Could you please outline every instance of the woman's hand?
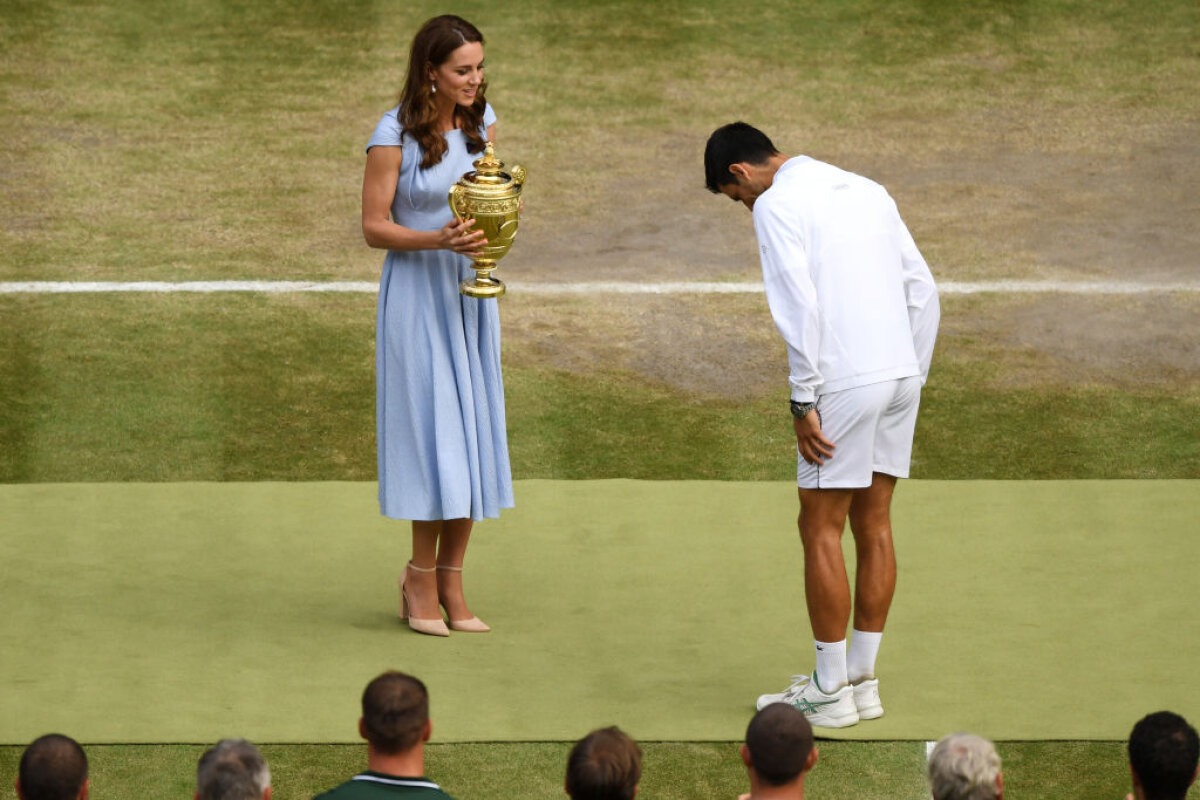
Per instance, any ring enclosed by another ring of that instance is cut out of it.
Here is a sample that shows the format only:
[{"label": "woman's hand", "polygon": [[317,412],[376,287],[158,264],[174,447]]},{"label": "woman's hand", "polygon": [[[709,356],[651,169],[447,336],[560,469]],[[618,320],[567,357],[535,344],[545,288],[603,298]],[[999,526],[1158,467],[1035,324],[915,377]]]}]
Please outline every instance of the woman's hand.
[{"label": "woman's hand", "polygon": [[461,221],[454,218],[438,232],[439,248],[448,249],[465,256],[472,258],[477,258],[483,255],[483,248],[487,243],[483,232],[470,230],[476,220],[469,218]]}]

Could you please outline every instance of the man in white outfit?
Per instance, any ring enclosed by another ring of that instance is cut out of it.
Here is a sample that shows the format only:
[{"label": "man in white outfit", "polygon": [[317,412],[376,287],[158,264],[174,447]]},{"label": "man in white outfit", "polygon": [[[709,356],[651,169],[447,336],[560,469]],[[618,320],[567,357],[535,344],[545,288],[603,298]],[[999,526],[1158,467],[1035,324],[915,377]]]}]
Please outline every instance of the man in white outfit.
[{"label": "man in white outfit", "polygon": [[[927,377],[941,312],[932,275],[886,190],[873,181],[804,156],[784,157],[762,132],[740,121],[720,128],[709,138],[705,153],[706,187],[744,204],[752,211],[769,307],[788,350],[793,421],[798,450],[799,528],[803,547],[806,602],[815,641],[816,670],[796,677],[784,692],[760,696],[757,707],[784,701],[801,709],[814,726],[843,727],[883,715],[874,665],[897,577],[889,510],[897,478],[908,477],[920,391]],[[848,517],[856,544],[857,572],[853,606],[853,632],[846,647],[852,605],[840,540]]]}]

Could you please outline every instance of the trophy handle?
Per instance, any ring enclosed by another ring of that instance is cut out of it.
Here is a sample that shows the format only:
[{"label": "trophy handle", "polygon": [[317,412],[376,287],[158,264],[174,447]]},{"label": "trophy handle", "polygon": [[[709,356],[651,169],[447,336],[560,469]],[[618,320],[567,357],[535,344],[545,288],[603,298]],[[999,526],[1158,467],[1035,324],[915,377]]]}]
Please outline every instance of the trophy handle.
[{"label": "trophy handle", "polygon": [[520,166],[514,166],[510,172],[513,181],[518,187],[522,187],[526,180],[526,171],[524,167]]},{"label": "trophy handle", "polygon": [[460,222],[464,221],[466,211],[464,194],[465,188],[462,184],[456,183],[450,187],[448,197],[450,207],[456,219]]}]

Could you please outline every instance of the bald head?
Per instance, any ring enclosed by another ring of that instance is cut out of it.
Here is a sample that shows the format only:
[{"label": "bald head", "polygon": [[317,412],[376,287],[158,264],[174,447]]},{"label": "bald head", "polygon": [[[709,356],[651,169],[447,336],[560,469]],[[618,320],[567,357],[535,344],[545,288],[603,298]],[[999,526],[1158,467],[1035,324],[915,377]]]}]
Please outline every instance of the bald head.
[{"label": "bald head", "polygon": [[27,747],[20,760],[17,787],[19,797],[23,800],[78,800],[86,797],[88,769],[87,758],[81,746],[72,738],[59,734],[50,734],[38,738]]}]

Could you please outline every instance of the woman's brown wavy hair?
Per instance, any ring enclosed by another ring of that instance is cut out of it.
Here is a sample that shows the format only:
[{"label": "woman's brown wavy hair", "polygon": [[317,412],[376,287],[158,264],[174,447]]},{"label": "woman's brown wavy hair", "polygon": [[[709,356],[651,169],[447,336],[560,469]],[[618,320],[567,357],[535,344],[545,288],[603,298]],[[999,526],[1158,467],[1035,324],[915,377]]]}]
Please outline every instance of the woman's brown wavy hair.
[{"label": "woman's brown wavy hair", "polygon": [[[398,118],[404,134],[411,134],[422,148],[424,155],[420,168],[428,168],[440,162],[447,151],[446,141],[437,128],[437,111],[427,72],[429,67],[438,67],[447,61],[452,53],[464,44],[473,42],[484,43],[483,34],[470,23],[456,15],[443,15],[428,20],[415,35],[410,51],[406,81],[401,94]],[[458,106],[455,111],[455,124],[465,133],[469,153],[483,152],[486,138],[480,133],[486,106],[485,94],[487,86],[486,81],[480,85],[473,104],[469,107]]]}]

